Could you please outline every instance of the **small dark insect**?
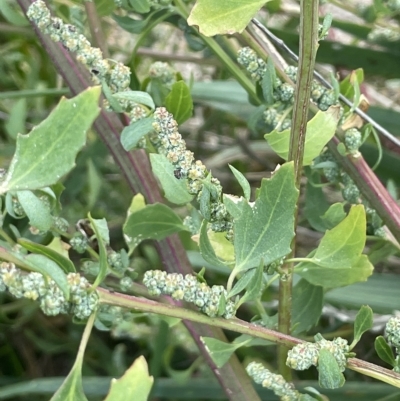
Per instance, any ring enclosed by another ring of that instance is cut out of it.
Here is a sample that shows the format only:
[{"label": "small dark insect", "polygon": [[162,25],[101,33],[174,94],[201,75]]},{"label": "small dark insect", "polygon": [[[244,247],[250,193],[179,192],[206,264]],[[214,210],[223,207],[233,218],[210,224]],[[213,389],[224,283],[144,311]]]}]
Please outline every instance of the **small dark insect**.
[{"label": "small dark insect", "polygon": [[174,174],[175,178],[180,179],[182,178],[184,174],[183,173],[182,169],[180,168],[178,168],[174,170]]},{"label": "small dark insect", "polygon": [[99,71],[96,69],[91,69],[92,74],[97,75],[99,74]]}]

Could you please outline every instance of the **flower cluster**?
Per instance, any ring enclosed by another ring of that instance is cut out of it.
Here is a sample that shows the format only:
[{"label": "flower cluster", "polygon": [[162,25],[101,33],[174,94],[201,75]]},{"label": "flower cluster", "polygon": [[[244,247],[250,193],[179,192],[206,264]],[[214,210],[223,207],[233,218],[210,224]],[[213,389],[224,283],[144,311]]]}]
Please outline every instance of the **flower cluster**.
[{"label": "flower cluster", "polygon": [[245,368],[248,374],[257,384],[261,384],[263,387],[271,389],[276,395],[280,397],[281,401],[296,401],[300,400],[301,394],[297,391],[292,383],[286,382],[283,376],[276,374],[272,373],[260,363],[252,362]]},{"label": "flower cluster", "polygon": [[346,355],[349,351],[349,348],[347,340],[341,338],[337,338],[332,341],[322,339],[314,343],[308,343],[308,342],[296,345],[288,353],[286,364],[293,369],[298,370],[305,370],[312,366],[318,366],[318,360],[320,349],[327,349],[335,358],[342,373],[345,369],[347,361]]},{"label": "flower cluster", "polygon": [[387,338],[390,345],[394,346],[399,353],[400,349],[400,317],[391,317],[388,321],[386,325],[385,332]]},{"label": "flower cluster", "polygon": [[74,25],[66,24],[60,19],[52,17],[44,1],[36,0],[29,8],[27,14],[28,18],[36,24],[42,32],[49,35],[53,41],[60,42],[68,51],[77,53],[77,59],[88,68],[92,75],[94,82],[99,83],[104,80],[108,85],[112,92],[120,92],[125,90],[129,87],[130,81],[130,69],[122,64],[114,61],[104,59],[100,49],[92,47],[84,35],[80,34]]},{"label": "flower cluster", "polygon": [[[206,210],[201,210],[203,217],[207,219],[211,224],[212,231],[220,232],[227,232],[227,238],[231,238],[233,234],[231,218],[227,212],[225,206],[221,201],[222,193],[222,188],[218,180],[207,174],[206,168],[200,160],[195,161],[192,152],[186,149],[186,144],[182,137],[178,131],[178,125],[171,114],[163,107],[160,107],[155,110],[153,127],[155,132],[150,139],[160,154],[165,155],[175,168],[175,177],[178,179],[187,179],[188,190],[192,195],[197,195],[200,204],[205,205]],[[207,178],[209,182],[205,184]]]},{"label": "flower cluster", "polygon": [[[37,25],[42,32],[49,35],[52,40],[56,42],[60,42],[67,51],[76,53],[76,59],[86,67],[91,73],[92,79],[95,84],[106,83],[112,94],[129,90],[131,72],[129,68],[121,63],[110,59],[104,59],[101,50],[92,46],[85,36],[79,33],[77,29],[74,25],[64,23],[60,18],[52,17],[44,1],[36,0],[29,8],[27,12],[28,18]],[[133,121],[137,120],[139,115],[147,114],[145,110],[136,103],[130,100],[121,100],[120,105]],[[109,108],[108,100],[104,103]]]},{"label": "flower cluster", "polygon": [[172,85],[176,82],[176,73],[174,69],[167,63],[158,61],[152,64],[149,69],[149,74],[150,78],[159,80],[165,87],[171,89]]},{"label": "flower cluster", "polygon": [[360,131],[356,128],[350,128],[345,132],[344,139],[344,143],[349,153],[353,155],[357,155],[359,147],[362,145],[362,135]]},{"label": "flower cluster", "polygon": [[256,52],[249,47],[244,47],[238,51],[238,55],[237,60],[240,65],[244,66],[249,73],[252,79],[256,82],[261,81],[266,71],[266,65],[265,61],[257,56]]},{"label": "flower cluster", "polygon": [[184,276],[178,273],[173,273],[169,274],[163,271],[157,270],[151,270],[146,272],[143,279],[143,284],[148,288],[150,295],[159,295],[161,294],[168,295],[177,300],[184,300],[195,304],[204,313],[211,317],[220,316],[227,318],[232,318],[235,314],[235,303],[227,299],[227,292],[223,286],[216,285],[209,287],[205,282],[199,282],[195,276],[188,274]]},{"label": "flower cluster", "polygon": [[90,292],[91,285],[85,278],[76,273],[70,273],[66,276],[69,289],[69,299],[67,300],[64,294],[52,278],[45,277],[41,274],[36,272],[26,273],[21,270],[16,268],[14,264],[4,262],[0,264],[0,291],[4,291],[8,290],[12,295],[18,298],[24,297],[30,299],[38,301],[41,309],[47,315],[55,316],[54,315],[70,313],[79,319],[86,319],[91,315],[98,305],[98,296],[96,292]]}]

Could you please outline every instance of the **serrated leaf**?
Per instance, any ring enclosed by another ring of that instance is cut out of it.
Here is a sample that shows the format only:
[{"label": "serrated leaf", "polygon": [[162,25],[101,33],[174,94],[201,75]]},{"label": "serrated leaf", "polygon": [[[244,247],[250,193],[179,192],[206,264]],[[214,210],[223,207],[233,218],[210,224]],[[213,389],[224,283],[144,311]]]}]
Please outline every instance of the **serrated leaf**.
[{"label": "serrated leaf", "polygon": [[304,278],[312,284],[321,286],[325,288],[335,288],[349,285],[357,282],[366,281],[372,273],[374,268],[366,255],[361,255],[357,261],[350,266],[344,266],[335,268],[323,267],[319,265],[307,262],[301,263],[295,267],[295,273]]},{"label": "serrated leaf", "polygon": [[151,109],[155,109],[155,105],[154,102],[152,98],[147,92],[139,91],[133,91],[130,90],[126,91],[120,92],[113,94],[113,97],[119,100],[127,100],[140,104],[147,106]]},{"label": "serrated leaf", "polygon": [[41,231],[48,231],[51,227],[53,223],[53,219],[49,209],[47,205],[34,194],[33,192],[24,190],[25,191],[19,191],[16,193],[19,201],[30,222],[30,224]]},{"label": "serrated leaf", "polygon": [[88,89],[71,99],[62,98],[58,105],[48,117],[27,135],[18,135],[15,155],[12,160],[7,174],[0,187],[0,193],[12,190],[30,190],[42,188],[54,184],[74,167],[76,155],[86,142],[86,133],[99,113],[98,101],[100,94],[100,87],[93,87]]},{"label": "serrated leaf", "polygon": [[250,185],[248,181],[242,173],[235,168],[233,166],[229,165],[230,170],[231,170],[241,187],[242,187],[245,199],[249,200],[250,198],[251,193],[251,189]]},{"label": "serrated leaf", "polygon": [[183,204],[189,203],[193,200],[193,196],[189,193],[186,179],[179,179],[175,177],[174,173],[175,169],[171,162],[163,155],[152,153],[150,156],[150,160],[153,172],[159,180],[164,191],[165,197],[171,202],[178,205]]},{"label": "serrated leaf", "polygon": [[124,233],[131,238],[133,242],[149,239],[161,240],[174,233],[181,231],[187,231],[187,227],[183,225],[181,220],[170,207],[156,202],[155,204],[149,205],[131,214],[124,225],[123,229]]},{"label": "serrated leaf", "polygon": [[70,372],[63,382],[59,389],[57,391],[52,397],[50,401],[88,401],[83,391],[82,378],[82,366],[85,349],[92,329],[95,318],[95,313],[89,317],[89,318],[84,331],[78,353],[74,364]]},{"label": "serrated leaf", "polygon": [[318,361],[319,383],[320,387],[324,388],[333,389],[339,388],[343,386],[345,382],[344,376],[341,371],[335,358],[329,350],[325,349],[321,349],[319,353]]},{"label": "serrated leaf", "polygon": [[205,344],[207,350],[211,358],[214,362],[218,368],[221,368],[230,358],[233,353],[238,349],[246,344],[252,340],[247,338],[245,341],[238,343],[228,343],[218,340],[214,338],[205,337],[201,337],[201,341]]},{"label": "serrated leaf", "polygon": [[294,328],[293,333],[298,334],[307,331],[314,326],[315,326],[321,316],[323,304],[323,287],[313,285],[306,280],[302,279],[293,287],[292,314],[292,322]]},{"label": "serrated leaf", "polygon": [[102,283],[107,274],[108,269],[109,267],[107,255],[106,244],[109,244],[109,232],[106,219],[93,219],[89,212],[88,217],[90,225],[94,232],[98,243],[99,253],[99,272],[97,277],[95,281],[92,286],[92,289],[95,289],[98,285]]},{"label": "serrated leaf", "polygon": [[54,262],[63,269],[65,273],[75,272],[76,270],[74,265],[71,260],[70,260],[53,249],[47,246],[33,242],[23,238],[19,238],[18,243],[23,247],[31,252],[43,255]]},{"label": "serrated leaf", "polygon": [[205,261],[206,261],[212,265],[219,267],[226,267],[229,263],[226,261],[220,259],[216,254],[209,239],[207,227],[209,223],[205,220],[203,220],[200,230],[200,235],[199,244],[200,252]]},{"label": "serrated leaf", "polygon": [[352,347],[360,340],[363,333],[369,330],[373,327],[373,311],[369,306],[363,305],[357,314],[355,319],[354,326],[354,339],[352,343]]},{"label": "serrated leaf", "polygon": [[375,340],[374,346],[377,353],[380,358],[385,362],[394,367],[396,365],[396,361],[393,352],[392,348],[388,344],[383,336],[378,336]]},{"label": "serrated leaf", "polygon": [[182,123],[192,116],[193,108],[193,101],[191,95],[190,90],[183,80],[173,83],[170,93],[166,96],[165,101],[165,106],[169,112],[173,114],[174,118],[178,124],[182,124]]},{"label": "serrated leaf", "polygon": [[213,36],[219,34],[232,34],[243,31],[251,20],[259,10],[268,0],[220,0],[216,1],[212,0],[197,0],[187,20],[189,25],[197,25],[201,33],[206,36]]},{"label": "serrated leaf", "polygon": [[263,179],[257,200],[252,208],[248,202],[243,201],[243,210],[239,218],[234,218],[234,229],[235,235],[234,242],[236,263],[235,272],[244,271],[257,266],[262,258],[266,265],[290,253],[290,245],[294,235],[294,212],[298,194],[294,181],[294,175],[293,162],[282,165],[273,175],[271,179]]},{"label": "serrated leaf", "polygon": [[43,255],[35,254],[30,254],[24,258],[25,263],[29,265],[32,271],[38,272],[45,276],[47,276],[54,280],[54,281],[63,293],[65,298],[68,300],[69,298],[69,286],[65,274],[58,264]]},{"label": "serrated leaf", "polygon": [[140,139],[144,136],[153,131],[153,127],[152,124],[154,120],[153,117],[147,117],[134,122],[127,126],[122,130],[120,140],[123,147],[127,152],[135,148]]},{"label": "serrated leaf", "polygon": [[[304,166],[310,165],[315,157],[319,155],[324,147],[334,135],[339,119],[339,107],[330,107],[326,112],[319,111],[307,124],[307,129],[304,152],[303,165]],[[290,135],[290,129],[279,132],[275,130],[264,136],[271,148],[281,157],[286,161],[288,158]]]},{"label": "serrated leaf", "polygon": [[147,363],[144,357],[140,355],[119,380],[113,379],[111,382],[111,387],[109,392],[104,401],[124,401],[128,400],[141,401],[147,401],[154,381],[153,377],[149,375]]}]

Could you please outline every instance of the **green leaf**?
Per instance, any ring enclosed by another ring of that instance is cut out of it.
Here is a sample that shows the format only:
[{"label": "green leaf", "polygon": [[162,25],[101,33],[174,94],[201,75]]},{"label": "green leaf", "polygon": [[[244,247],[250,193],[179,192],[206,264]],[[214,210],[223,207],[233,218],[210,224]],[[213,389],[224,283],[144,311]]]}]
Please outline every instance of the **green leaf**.
[{"label": "green leaf", "polygon": [[229,263],[226,261],[220,259],[216,254],[209,239],[207,230],[208,222],[205,220],[203,220],[200,231],[200,235],[199,244],[200,252],[205,261],[206,261],[212,265],[219,267],[226,267]]},{"label": "green leaf", "polygon": [[267,104],[270,105],[274,103],[275,101],[273,95],[274,87],[276,80],[276,74],[275,67],[273,64],[272,58],[268,57],[267,61],[266,70],[261,82],[262,92],[263,90],[263,96]]},{"label": "green leaf", "polygon": [[122,130],[120,139],[123,147],[127,152],[135,148],[140,139],[144,136],[153,131],[153,127],[152,125],[154,120],[153,117],[147,117],[134,122],[127,126]]},{"label": "green leaf", "polygon": [[233,218],[238,219],[242,213],[245,206],[245,204],[247,204],[246,200],[242,197],[238,197],[233,195],[227,194],[223,194],[223,202],[228,212]]},{"label": "green leaf", "polygon": [[324,225],[325,225],[326,229],[331,229],[338,225],[341,221],[343,221],[346,216],[343,205],[342,203],[336,203],[331,205],[327,211],[321,216],[321,220]]},{"label": "green leaf", "polygon": [[24,211],[29,219],[31,225],[35,227],[41,231],[48,231],[51,227],[53,223],[53,219],[51,215],[50,211],[47,205],[34,194],[32,191],[18,191],[17,194],[18,199]]},{"label": "green leaf", "polygon": [[43,255],[35,254],[30,254],[24,258],[25,262],[29,265],[32,270],[40,273],[45,276],[47,276],[54,280],[54,281],[63,293],[65,298],[68,300],[69,298],[69,287],[65,273],[63,271],[58,264],[57,265],[54,261]]},{"label": "green leaf", "polygon": [[393,352],[392,348],[390,347],[383,336],[378,336],[375,340],[374,346],[377,353],[380,358],[385,362],[394,367],[396,365],[396,361]]},{"label": "green leaf", "polygon": [[[307,131],[306,136],[303,162],[303,166],[310,165],[315,157],[319,155],[324,147],[334,135],[339,118],[339,107],[330,107],[326,112],[318,111],[316,115],[307,123]],[[290,129],[279,132],[275,130],[264,136],[271,148],[281,157],[286,160],[288,159],[290,133]]]},{"label": "green leaf", "polygon": [[192,116],[193,108],[193,102],[190,91],[188,87],[183,80],[173,83],[171,91],[165,98],[165,106],[169,112],[173,114],[174,118],[178,124],[182,124],[185,121]]},{"label": "green leaf", "polygon": [[108,245],[110,241],[109,236],[109,232],[106,219],[93,219],[89,212],[88,217],[90,225],[94,232],[98,243],[99,251],[99,258],[100,266],[98,275],[95,281],[92,286],[92,289],[95,289],[98,285],[102,283],[107,274],[109,267],[107,255],[106,245]]},{"label": "green leaf", "polygon": [[156,204],[149,205],[131,214],[128,218],[123,228],[124,234],[130,237],[134,243],[138,243],[143,240],[150,239],[161,240],[172,234],[183,230],[187,231],[187,227],[183,225],[181,220],[174,212],[171,208],[163,204],[155,203]]},{"label": "green leaf", "polygon": [[250,198],[251,193],[251,189],[250,185],[248,181],[242,173],[235,168],[233,166],[229,165],[230,170],[231,170],[241,187],[242,187],[245,199],[249,200]]},{"label": "green leaf", "polygon": [[85,144],[87,131],[99,113],[98,101],[100,94],[100,87],[91,87],[70,100],[63,98],[50,115],[27,135],[18,135],[16,151],[6,176],[0,187],[0,194],[10,190],[30,190],[42,188],[54,184],[75,166],[75,159],[78,152]]},{"label": "green leaf", "polygon": [[260,298],[263,287],[263,280],[264,264],[262,259],[258,267],[254,269],[254,273],[250,279],[249,283],[246,287],[246,292],[236,305],[236,310],[244,303],[250,301],[256,300]]},{"label": "green leaf", "polygon": [[114,99],[113,93],[105,80],[106,79],[102,79],[101,84],[103,93],[112,109],[117,113],[122,113],[124,110],[119,101],[115,98]]},{"label": "green leaf", "polygon": [[111,382],[111,387],[109,392],[104,401],[124,401],[128,400],[141,401],[147,401],[154,381],[154,377],[149,376],[147,363],[144,357],[142,356],[136,359],[129,369],[125,373],[119,380],[113,379]]},{"label": "green leaf", "polygon": [[86,325],[76,359],[74,364],[70,372],[63,382],[61,386],[53,396],[50,401],[88,401],[83,391],[82,380],[82,366],[85,349],[92,329],[95,318],[95,313],[89,319]]},{"label": "green leaf", "polygon": [[335,227],[331,230],[328,230],[322,239],[315,253],[312,258],[315,264],[332,269],[350,268],[359,258],[364,248],[366,239],[366,217],[363,205],[356,205],[351,207],[348,216]]},{"label": "green leaf", "polygon": [[46,257],[54,262],[63,269],[64,273],[76,272],[75,267],[71,260],[70,260],[53,249],[47,246],[33,242],[23,238],[19,238],[18,243],[23,247],[29,251],[46,256]]},{"label": "green leaf", "polygon": [[219,34],[233,34],[237,32],[242,32],[262,6],[268,1],[266,0],[220,0],[216,1],[212,0],[197,0],[187,20],[189,25],[195,25],[199,26],[200,33],[206,36],[213,36]]},{"label": "green leaf", "polygon": [[317,187],[311,184],[311,179],[315,184],[320,184],[320,177],[319,173],[316,180],[315,175],[311,175],[309,167],[305,169],[308,180],[306,186],[306,192],[304,214],[312,228],[316,230],[324,233],[327,228],[322,220],[321,216],[328,210],[329,204],[326,199],[321,187]]},{"label": "green leaf", "polygon": [[351,71],[351,73],[344,78],[340,84],[340,90],[341,94],[349,99],[353,99],[355,96],[355,89],[354,84],[356,81],[359,86],[363,81],[364,79],[364,72],[362,68],[358,68],[358,69]]},{"label": "green leaf", "polygon": [[249,284],[255,275],[256,277],[257,275],[257,268],[253,268],[245,272],[236,283],[232,289],[228,294],[228,298],[230,298],[238,294],[244,290]]},{"label": "green leaf", "polygon": [[273,175],[272,178],[262,180],[261,188],[257,199],[253,207],[246,201],[243,202],[243,210],[240,217],[234,219],[234,229],[235,235],[234,242],[236,263],[235,272],[244,271],[257,266],[262,258],[266,265],[290,253],[290,245],[294,235],[294,212],[298,194],[294,181],[294,175],[293,162],[283,164]]},{"label": "green leaf", "polygon": [[201,337],[201,341],[205,344],[207,350],[211,358],[214,362],[218,368],[220,368],[227,363],[233,353],[238,349],[246,344],[252,340],[247,338],[245,341],[238,343],[228,343],[218,340],[214,338],[205,337]]},{"label": "green leaf", "polygon": [[27,106],[26,97],[21,99],[17,100],[10,111],[8,120],[4,125],[6,131],[9,137],[13,139],[17,139],[17,134],[25,134],[25,124],[27,113]]},{"label": "green leaf", "polygon": [[363,333],[369,330],[373,327],[373,311],[369,306],[363,305],[357,314],[355,319],[354,326],[354,339],[351,345],[351,350],[359,341]]},{"label": "green leaf", "polygon": [[165,197],[171,202],[179,205],[188,203],[193,200],[193,195],[189,193],[186,179],[179,179],[175,177],[174,172],[175,170],[173,164],[163,155],[152,153],[150,156],[150,160],[153,172],[159,180],[164,191]]},{"label": "green leaf", "polygon": [[132,0],[134,1],[129,1],[130,5],[131,5],[134,12],[141,13],[148,13],[150,10],[150,5],[148,0]]},{"label": "green leaf", "polygon": [[320,286],[316,286],[310,283],[306,279],[302,279],[293,287],[292,314],[292,324],[294,328],[293,332],[295,335],[307,331],[314,326],[318,322],[322,312],[323,302],[323,288]]},{"label": "green leaf", "polygon": [[302,263],[295,267],[295,272],[314,285],[319,285],[325,288],[333,288],[350,285],[357,282],[366,281],[373,271],[374,267],[369,261],[367,255],[361,255],[357,261],[350,266],[344,266],[337,268],[332,268],[324,267],[311,263]]},{"label": "green leaf", "polygon": [[335,358],[329,350],[325,349],[321,349],[319,353],[318,364],[319,380],[319,384],[321,388],[336,389],[341,387],[344,385],[345,381],[344,375],[342,373]]},{"label": "green leaf", "polygon": [[151,96],[146,92],[140,91],[131,91],[130,90],[126,91],[120,92],[113,94],[113,97],[119,100],[127,100],[140,104],[147,106],[151,109],[155,109],[155,105],[153,100]]},{"label": "green leaf", "polygon": [[[13,1],[7,0],[0,0],[0,11],[1,13],[7,21],[13,25],[22,27],[30,25],[29,24],[29,22],[25,16],[24,16],[19,12],[17,10],[21,11],[17,5]],[[13,3],[14,7],[12,5]]]}]

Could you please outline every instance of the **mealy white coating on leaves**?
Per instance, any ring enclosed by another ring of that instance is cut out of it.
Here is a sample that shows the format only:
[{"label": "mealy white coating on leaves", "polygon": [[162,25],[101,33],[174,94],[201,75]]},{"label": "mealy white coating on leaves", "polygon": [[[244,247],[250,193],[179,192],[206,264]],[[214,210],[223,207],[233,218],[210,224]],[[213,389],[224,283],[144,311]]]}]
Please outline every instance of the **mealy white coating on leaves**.
[{"label": "mealy white coating on leaves", "polygon": [[[146,272],[143,279],[143,283],[148,289],[150,295],[168,295],[177,300],[184,300],[195,304],[204,313],[211,317],[215,317],[220,315],[228,319],[235,315],[235,303],[227,299],[227,292],[222,286],[216,285],[209,287],[205,282],[199,282],[195,276],[188,274],[184,276],[178,273],[171,273],[169,274],[164,271],[156,270],[151,270]],[[222,296],[225,300],[225,309],[221,314],[219,310]]]},{"label": "mealy white coating on leaves", "polygon": [[26,273],[21,270],[16,268],[14,264],[4,262],[0,264],[0,291],[8,291],[14,296],[18,298],[25,297],[39,302],[40,307],[45,314],[52,316],[62,314],[70,313],[79,319],[83,320],[89,317],[97,307],[98,303],[98,296],[96,292],[89,292],[91,285],[86,279],[77,273],[70,273],[66,276],[70,294],[70,300],[66,300],[64,294],[54,281],[48,277],[44,278],[42,274],[36,272]]}]

